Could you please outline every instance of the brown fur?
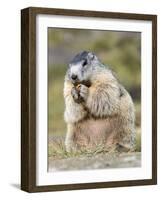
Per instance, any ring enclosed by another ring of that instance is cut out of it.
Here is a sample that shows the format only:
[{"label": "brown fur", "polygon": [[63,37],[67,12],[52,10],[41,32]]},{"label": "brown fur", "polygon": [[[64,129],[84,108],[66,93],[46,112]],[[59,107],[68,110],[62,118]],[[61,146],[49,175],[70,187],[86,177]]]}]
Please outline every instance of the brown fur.
[{"label": "brown fur", "polygon": [[68,151],[74,150],[82,148],[94,148],[98,145],[103,145],[106,147],[113,147],[119,145],[129,149],[130,151],[134,146],[134,140],[135,136],[134,121],[135,119],[133,102],[129,94],[124,88],[117,80],[111,71],[106,69],[99,69],[92,74],[90,80],[91,85],[87,87],[86,85],[80,84],[79,89],[72,84],[70,80],[66,79],[64,86],[64,95],[66,107],[65,114],[65,120],[67,124],[66,147]]}]

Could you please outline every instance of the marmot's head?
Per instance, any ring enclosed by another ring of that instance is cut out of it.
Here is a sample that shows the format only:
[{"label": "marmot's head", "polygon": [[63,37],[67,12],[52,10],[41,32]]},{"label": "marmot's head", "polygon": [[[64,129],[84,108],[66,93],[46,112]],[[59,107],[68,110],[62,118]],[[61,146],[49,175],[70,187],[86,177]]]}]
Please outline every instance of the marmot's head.
[{"label": "marmot's head", "polygon": [[91,52],[83,51],[75,56],[71,62],[70,62],[68,70],[68,79],[75,85],[76,85],[83,82],[86,83],[90,82],[90,77],[91,77],[94,70],[96,66],[98,66],[99,61],[95,54]]}]

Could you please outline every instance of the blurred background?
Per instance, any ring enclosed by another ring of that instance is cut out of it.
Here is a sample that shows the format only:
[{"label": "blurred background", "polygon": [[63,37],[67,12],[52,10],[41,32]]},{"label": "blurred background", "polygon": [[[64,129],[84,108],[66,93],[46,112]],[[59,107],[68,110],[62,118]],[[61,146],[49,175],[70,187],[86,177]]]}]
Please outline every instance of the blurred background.
[{"label": "blurred background", "polygon": [[[55,136],[65,136],[66,132],[66,127],[63,116],[64,112],[64,102],[63,93],[64,77],[69,63],[76,54],[84,50],[90,51],[94,52],[101,61],[103,63],[113,69],[116,73],[120,81],[128,91],[131,95],[133,99],[135,104],[136,114],[136,127],[137,133],[136,144],[137,142],[136,148],[137,152],[141,150],[141,134],[140,130],[141,110],[140,112],[141,107],[140,103],[141,99],[141,34],[137,32],[125,32],[111,31],[89,30],[70,29],[52,28],[48,28],[48,133],[50,137]],[[49,153],[50,155],[50,148]]]}]

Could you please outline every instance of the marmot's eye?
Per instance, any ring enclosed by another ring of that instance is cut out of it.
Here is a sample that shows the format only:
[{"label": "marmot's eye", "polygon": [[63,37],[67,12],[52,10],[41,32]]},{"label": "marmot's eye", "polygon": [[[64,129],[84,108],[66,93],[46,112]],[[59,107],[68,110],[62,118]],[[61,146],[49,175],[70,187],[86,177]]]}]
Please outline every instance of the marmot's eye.
[{"label": "marmot's eye", "polygon": [[87,60],[84,60],[82,64],[83,67],[87,65]]}]

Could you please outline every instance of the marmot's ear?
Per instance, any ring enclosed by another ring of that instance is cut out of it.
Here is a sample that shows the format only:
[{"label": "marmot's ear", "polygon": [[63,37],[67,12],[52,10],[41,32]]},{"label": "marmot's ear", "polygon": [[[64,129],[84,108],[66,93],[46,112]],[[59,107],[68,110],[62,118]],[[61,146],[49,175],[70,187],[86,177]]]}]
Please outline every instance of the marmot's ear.
[{"label": "marmot's ear", "polygon": [[94,60],[95,56],[92,52],[89,52],[88,55],[89,60]]}]

